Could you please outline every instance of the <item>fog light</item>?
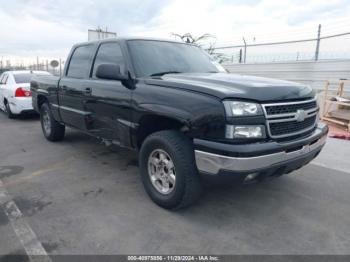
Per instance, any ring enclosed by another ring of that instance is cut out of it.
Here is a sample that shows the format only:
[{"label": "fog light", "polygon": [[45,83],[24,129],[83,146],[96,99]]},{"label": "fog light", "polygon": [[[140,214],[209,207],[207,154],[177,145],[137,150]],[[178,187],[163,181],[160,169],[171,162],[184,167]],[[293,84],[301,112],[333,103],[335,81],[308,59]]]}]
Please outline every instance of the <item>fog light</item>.
[{"label": "fog light", "polygon": [[260,174],[258,173],[252,173],[250,174],[249,174],[245,177],[244,182],[250,182],[256,179],[256,177]]}]

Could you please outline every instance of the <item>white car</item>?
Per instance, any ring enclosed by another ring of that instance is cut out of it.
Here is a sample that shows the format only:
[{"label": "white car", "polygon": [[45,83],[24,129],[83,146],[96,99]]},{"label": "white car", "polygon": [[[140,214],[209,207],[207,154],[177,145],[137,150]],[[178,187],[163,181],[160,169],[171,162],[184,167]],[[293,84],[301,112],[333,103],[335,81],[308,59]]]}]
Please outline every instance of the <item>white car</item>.
[{"label": "white car", "polygon": [[43,71],[7,71],[0,75],[0,108],[6,113],[9,118],[13,118],[17,115],[24,113],[33,111],[32,102],[32,95],[30,89],[30,82],[33,75],[50,75],[50,73]]}]

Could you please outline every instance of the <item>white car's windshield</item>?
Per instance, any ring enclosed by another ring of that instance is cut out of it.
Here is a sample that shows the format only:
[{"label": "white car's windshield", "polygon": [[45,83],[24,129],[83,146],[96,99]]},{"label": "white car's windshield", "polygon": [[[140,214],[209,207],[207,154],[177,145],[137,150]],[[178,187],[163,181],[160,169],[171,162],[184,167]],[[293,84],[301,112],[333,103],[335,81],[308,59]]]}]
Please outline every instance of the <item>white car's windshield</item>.
[{"label": "white car's windshield", "polygon": [[214,73],[219,72],[218,68],[214,65],[209,55],[208,55],[198,47],[192,45],[172,42],[147,40],[129,40],[128,44],[131,57],[136,73],[137,77],[158,76],[168,73],[203,73],[212,72]]}]

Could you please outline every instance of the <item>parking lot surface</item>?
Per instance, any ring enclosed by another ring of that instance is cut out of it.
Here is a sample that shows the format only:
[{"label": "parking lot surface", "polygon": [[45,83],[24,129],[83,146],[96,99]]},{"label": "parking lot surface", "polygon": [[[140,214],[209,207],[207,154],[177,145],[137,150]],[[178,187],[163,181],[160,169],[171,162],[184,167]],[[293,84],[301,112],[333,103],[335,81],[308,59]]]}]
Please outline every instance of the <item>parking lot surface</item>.
[{"label": "parking lot surface", "polygon": [[[309,165],[293,173],[271,181],[242,187],[226,186],[218,186],[207,188],[204,195],[196,205],[184,210],[172,212],[160,208],[150,201],[144,190],[139,177],[136,153],[123,149],[106,147],[93,138],[68,128],[64,142],[52,143],[45,140],[42,134],[38,118],[32,117],[9,120],[0,112],[0,177],[3,187],[22,213],[23,220],[31,229],[48,254],[268,254],[350,254],[350,142],[330,139],[321,155]],[[25,253],[20,238],[4,209],[0,207],[0,255]]]}]

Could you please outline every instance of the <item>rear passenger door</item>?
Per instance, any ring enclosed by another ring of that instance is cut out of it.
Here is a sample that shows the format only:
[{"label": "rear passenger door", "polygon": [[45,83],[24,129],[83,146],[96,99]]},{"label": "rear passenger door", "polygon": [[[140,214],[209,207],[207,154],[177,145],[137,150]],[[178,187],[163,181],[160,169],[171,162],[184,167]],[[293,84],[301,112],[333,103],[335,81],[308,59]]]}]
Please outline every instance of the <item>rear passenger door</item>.
[{"label": "rear passenger door", "polygon": [[128,144],[129,134],[129,125],[127,124],[130,119],[130,106],[131,90],[124,86],[121,81],[113,80],[100,79],[96,77],[97,67],[101,64],[116,64],[120,66],[122,73],[127,74],[125,61],[122,50],[118,42],[113,41],[111,42],[105,42],[100,44],[95,58],[90,83],[91,91],[91,95],[85,94],[85,104],[88,111],[92,113],[91,116],[92,120],[87,127],[90,133],[103,138],[113,140],[114,143]]},{"label": "rear passenger door", "polygon": [[3,79],[5,75],[4,73],[0,75],[0,109],[4,110],[4,103],[3,88],[2,79]]},{"label": "rear passenger door", "polygon": [[6,98],[6,85],[8,77],[8,75],[7,73],[3,73],[0,78],[0,108],[3,110],[5,110],[5,106],[4,102]]},{"label": "rear passenger door", "polygon": [[73,50],[65,75],[61,79],[59,83],[59,105],[52,105],[55,106],[59,106],[61,117],[64,123],[82,130],[86,130],[87,123],[91,120],[90,116],[91,114],[87,109],[84,103],[84,98],[86,93],[89,94],[91,93],[89,82],[89,78],[93,56],[95,52],[96,46],[95,44],[88,44],[84,45],[78,46]]}]

